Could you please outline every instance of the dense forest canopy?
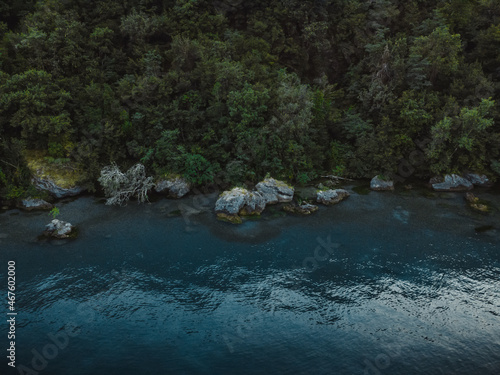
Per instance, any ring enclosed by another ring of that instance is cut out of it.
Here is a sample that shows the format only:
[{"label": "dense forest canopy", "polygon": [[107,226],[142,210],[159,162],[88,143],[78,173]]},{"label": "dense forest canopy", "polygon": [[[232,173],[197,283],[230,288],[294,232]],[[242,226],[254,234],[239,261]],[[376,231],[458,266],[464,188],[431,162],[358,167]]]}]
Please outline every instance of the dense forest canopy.
[{"label": "dense forest canopy", "polygon": [[126,168],[141,160],[152,175],[181,174],[194,183],[208,183],[221,173],[234,184],[257,180],[270,172],[276,177],[304,183],[325,172],[356,178],[397,174],[403,163],[414,177],[425,178],[438,174],[471,171],[500,176],[500,2],[496,0],[274,0],[259,1],[227,0],[94,0],[13,0],[0,2],[0,187],[2,197],[18,197],[29,193],[30,175],[24,159],[25,150],[37,150],[54,163],[70,160],[84,169],[83,181],[95,183],[102,167],[114,162]]}]

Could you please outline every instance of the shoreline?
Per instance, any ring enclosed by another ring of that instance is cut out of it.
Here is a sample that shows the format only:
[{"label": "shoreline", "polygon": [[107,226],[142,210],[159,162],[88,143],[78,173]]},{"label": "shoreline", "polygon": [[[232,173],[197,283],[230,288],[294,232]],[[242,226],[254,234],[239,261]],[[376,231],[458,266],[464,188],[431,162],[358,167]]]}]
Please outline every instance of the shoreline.
[{"label": "shoreline", "polygon": [[[216,193],[220,194],[233,188],[231,184],[224,182],[218,183],[214,182],[207,184],[201,185],[191,188],[186,195],[181,198],[174,198],[162,192],[157,192],[152,188],[148,193],[148,198],[146,203],[152,203],[164,199],[175,201],[188,197],[202,196]],[[464,193],[467,191],[442,191],[434,190],[430,181],[426,180],[409,178],[402,182],[394,184],[394,192],[420,190],[429,194],[446,193]],[[359,194],[368,194],[370,191],[382,193],[388,191],[381,189],[370,189],[370,179],[351,179],[343,178],[337,180],[327,188],[334,189],[344,188],[346,186],[352,186],[353,191]],[[52,205],[69,202],[81,197],[86,197],[91,196],[97,199],[106,199],[102,192],[89,192],[85,190],[69,197],[58,198],[46,193],[44,199]],[[4,212],[17,208],[28,213],[31,209],[24,209],[20,204],[23,199],[0,200],[0,212]],[[292,186],[295,190],[299,191],[311,189],[315,189],[319,191],[318,185],[322,185],[326,181],[334,181],[327,177],[323,176],[308,184]],[[475,186],[469,191],[482,193],[486,192],[500,195],[500,182],[496,181],[487,186]],[[251,189],[255,188],[256,183],[247,182],[243,184],[247,189]],[[137,199],[133,198],[129,201],[135,203]],[[296,195],[293,195],[293,202],[296,202]]]}]

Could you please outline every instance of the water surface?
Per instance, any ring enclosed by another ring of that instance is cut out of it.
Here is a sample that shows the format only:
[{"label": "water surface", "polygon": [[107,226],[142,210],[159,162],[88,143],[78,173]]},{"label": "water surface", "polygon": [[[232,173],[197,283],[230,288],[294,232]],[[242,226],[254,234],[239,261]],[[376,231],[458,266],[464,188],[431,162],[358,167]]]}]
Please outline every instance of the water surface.
[{"label": "water surface", "polygon": [[[476,194],[492,203],[493,213],[486,215],[470,210],[459,193],[426,195],[416,192],[354,194],[346,201],[332,207],[323,207],[311,217],[283,216],[278,207],[267,208],[262,218],[237,226],[216,221],[212,211],[215,195],[178,200],[161,200],[151,204],[109,208],[90,196],[59,204],[61,218],[79,227],[79,239],[72,241],[37,241],[43,226],[51,220],[46,213],[25,213],[14,210],[0,213],[0,279],[6,281],[7,260],[17,261],[17,363],[31,369],[38,365],[41,374],[267,374],[500,374],[500,196],[484,190]],[[65,336],[67,331],[73,334],[54,351],[53,338]],[[6,337],[0,341],[8,348]]]}]

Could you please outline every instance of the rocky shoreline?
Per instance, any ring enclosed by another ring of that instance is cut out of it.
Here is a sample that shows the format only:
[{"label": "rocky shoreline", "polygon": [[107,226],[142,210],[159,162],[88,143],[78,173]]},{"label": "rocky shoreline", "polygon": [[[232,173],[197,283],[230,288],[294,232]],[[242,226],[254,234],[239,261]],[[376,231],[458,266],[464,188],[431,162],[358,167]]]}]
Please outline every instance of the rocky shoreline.
[{"label": "rocky shoreline", "polygon": [[[219,194],[213,211],[218,219],[235,224],[241,224],[244,217],[260,216],[266,207],[282,203],[280,209],[290,214],[303,215],[310,215],[318,210],[318,204],[328,206],[337,204],[349,197],[351,193],[340,187],[346,184],[346,180],[335,176],[325,176],[320,182],[304,187],[294,187],[282,181],[269,177],[256,184],[253,188],[241,187],[234,187]],[[433,178],[427,183],[420,181],[418,186],[424,186],[435,192],[466,192],[464,199],[471,209],[485,213],[490,212],[490,207],[469,191],[477,187],[488,190],[496,186],[486,176],[478,174],[466,174],[462,176],[452,174]],[[58,186],[50,179],[42,181],[35,179],[36,185],[39,190],[48,194],[48,200],[31,197],[14,202],[3,202],[2,209],[18,208],[25,211],[50,210],[54,208],[56,203],[65,198],[78,196],[85,192],[84,188],[76,186],[69,188]],[[180,176],[173,177],[157,180],[153,193],[170,199],[177,199],[190,195],[204,194]],[[381,176],[376,176],[369,182],[369,189],[373,191],[394,191],[396,183]],[[46,227],[57,227],[57,230],[47,230],[44,234],[56,238],[67,238],[64,233],[60,236],[61,228],[65,228],[62,233],[72,225],[63,222],[57,223],[53,222]],[[348,180],[361,188],[367,184],[362,181]],[[413,185],[409,184],[405,185],[399,184],[406,189],[413,189]],[[216,191],[222,190],[217,186]]]}]

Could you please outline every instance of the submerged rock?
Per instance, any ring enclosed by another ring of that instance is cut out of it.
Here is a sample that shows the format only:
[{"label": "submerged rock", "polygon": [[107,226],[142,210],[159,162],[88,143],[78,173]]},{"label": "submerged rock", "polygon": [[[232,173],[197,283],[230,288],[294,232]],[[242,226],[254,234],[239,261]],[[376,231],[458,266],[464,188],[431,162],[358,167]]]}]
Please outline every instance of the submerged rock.
[{"label": "submerged rock", "polygon": [[44,236],[51,237],[62,239],[72,237],[74,234],[74,227],[70,223],[58,220],[59,219],[55,219],[45,227]]},{"label": "submerged rock", "polygon": [[317,202],[327,205],[330,205],[338,203],[351,195],[344,189],[335,189],[337,190],[333,190],[319,191],[317,192],[317,196],[316,198]]},{"label": "submerged rock", "polygon": [[36,188],[40,190],[45,190],[54,197],[58,199],[79,195],[86,190],[85,188],[78,186],[68,188],[64,188],[56,184],[52,179],[48,178],[41,178],[35,177],[32,181]]},{"label": "submerged rock", "polygon": [[469,192],[468,191],[465,195],[465,199],[469,204],[469,206],[475,210],[482,212],[488,212],[489,208],[486,204],[480,203],[480,200],[473,193]]},{"label": "submerged rock", "polygon": [[383,180],[380,176],[376,176],[371,180],[370,184],[370,188],[373,190],[380,191],[390,191],[394,190],[394,185],[393,181],[389,180]]},{"label": "submerged rock", "polygon": [[307,203],[305,203],[300,205],[294,204],[288,204],[284,206],[283,205],[283,210],[287,212],[297,214],[308,215],[318,210],[318,206]]},{"label": "submerged rock", "polygon": [[478,199],[473,193],[469,192],[468,191],[465,195],[465,200],[470,203],[474,203],[478,201]]},{"label": "submerged rock", "polygon": [[436,191],[467,191],[473,189],[473,184],[468,180],[462,177],[455,174],[445,175],[443,182],[436,183],[431,179],[432,188]]},{"label": "submerged rock", "polygon": [[481,175],[473,173],[469,173],[464,175],[464,178],[471,182],[473,185],[481,187],[489,187],[493,184],[491,182],[485,174]]},{"label": "submerged rock", "polygon": [[156,184],[155,188],[155,192],[167,194],[169,197],[176,198],[180,198],[184,196],[189,192],[191,187],[189,183],[184,178],[180,177],[176,177],[169,179],[161,180]]},{"label": "submerged rock", "polygon": [[294,188],[282,181],[276,180],[273,178],[267,178],[256,185],[256,189],[263,197],[267,205],[268,204],[274,204],[280,202],[291,202],[293,198],[294,192]]},{"label": "submerged rock", "polygon": [[238,215],[229,215],[225,213],[221,212],[223,213],[217,213],[217,217],[218,219],[223,221],[227,221],[234,224],[242,224],[242,218]]},{"label": "submerged rock", "polygon": [[23,199],[18,205],[19,208],[27,211],[40,210],[49,210],[53,208],[52,204],[41,199],[34,199],[30,197],[31,198]]}]

